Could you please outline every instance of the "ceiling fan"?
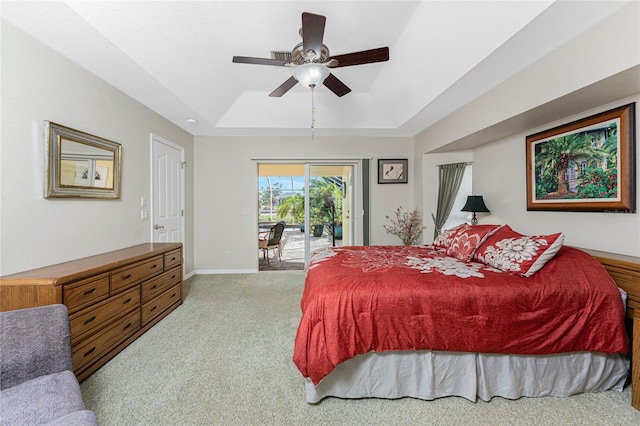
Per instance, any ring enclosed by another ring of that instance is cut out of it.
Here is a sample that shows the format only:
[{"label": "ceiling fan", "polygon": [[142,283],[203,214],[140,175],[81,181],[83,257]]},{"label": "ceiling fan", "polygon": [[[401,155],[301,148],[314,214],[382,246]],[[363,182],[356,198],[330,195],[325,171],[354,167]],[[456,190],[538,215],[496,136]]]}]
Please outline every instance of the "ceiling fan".
[{"label": "ceiling fan", "polygon": [[352,90],[331,73],[328,69],[387,61],[389,57],[389,48],[386,47],[333,56],[330,55],[329,50],[323,43],[323,38],[326,20],[325,16],[304,12],[302,16],[302,26],[299,32],[303,40],[293,48],[290,60],[233,56],[233,63],[240,63],[293,67],[293,75],[268,96],[275,97],[280,97],[292,88],[299,82],[304,85],[313,88],[320,84],[324,84],[327,88],[341,98]]}]

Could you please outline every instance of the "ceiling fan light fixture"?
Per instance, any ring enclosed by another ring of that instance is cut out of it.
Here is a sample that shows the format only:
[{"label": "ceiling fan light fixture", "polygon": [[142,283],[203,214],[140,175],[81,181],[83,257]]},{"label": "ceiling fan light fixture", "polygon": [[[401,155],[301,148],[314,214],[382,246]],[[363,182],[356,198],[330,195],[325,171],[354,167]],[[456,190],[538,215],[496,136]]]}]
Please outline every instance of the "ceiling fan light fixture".
[{"label": "ceiling fan light fixture", "polygon": [[329,69],[324,65],[316,63],[307,63],[296,67],[293,71],[293,77],[304,86],[311,87],[316,87],[322,84],[330,73]]}]

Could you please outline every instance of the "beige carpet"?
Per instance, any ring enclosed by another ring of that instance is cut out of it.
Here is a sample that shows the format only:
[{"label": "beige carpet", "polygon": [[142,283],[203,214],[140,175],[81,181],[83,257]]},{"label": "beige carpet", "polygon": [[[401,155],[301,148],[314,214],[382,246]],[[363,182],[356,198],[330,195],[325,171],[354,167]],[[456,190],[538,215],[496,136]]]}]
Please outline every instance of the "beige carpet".
[{"label": "beige carpet", "polygon": [[429,401],[407,398],[396,400],[344,400],[329,398],[316,405],[305,403],[302,377],[291,361],[294,337],[300,314],[299,306],[304,276],[300,270],[242,275],[210,275],[193,277],[185,282],[185,303],[81,384],[87,407],[96,412],[101,425],[353,425],[359,424],[420,425],[640,425],[640,413],[630,406],[630,387],[621,393],[613,391],[562,398],[525,398],[515,401],[496,398],[489,402],[471,402],[462,398],[452,397]]}]

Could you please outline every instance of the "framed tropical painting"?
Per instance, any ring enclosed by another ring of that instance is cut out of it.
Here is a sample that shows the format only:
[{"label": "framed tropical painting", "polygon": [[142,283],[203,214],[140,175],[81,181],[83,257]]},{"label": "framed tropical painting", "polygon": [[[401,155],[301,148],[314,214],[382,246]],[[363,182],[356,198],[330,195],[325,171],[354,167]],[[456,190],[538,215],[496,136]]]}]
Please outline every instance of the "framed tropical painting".
[{"label": "framed tropical painting", "polygon": [[623,212],[634,213],[635,207],[635,102],[627,105],[541,132],[526,137],[527,210]]}]

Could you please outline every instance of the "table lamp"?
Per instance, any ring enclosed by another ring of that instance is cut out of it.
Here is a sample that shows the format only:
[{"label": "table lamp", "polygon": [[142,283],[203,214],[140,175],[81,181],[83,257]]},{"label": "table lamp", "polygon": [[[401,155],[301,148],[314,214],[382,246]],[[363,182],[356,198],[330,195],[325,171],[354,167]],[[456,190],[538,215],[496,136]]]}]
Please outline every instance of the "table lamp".
[{"label": "table lamp", "polygon": [[476,215],[476,212],[491,212],[486,206],[483,200],[483,196],[476,196],[472,195],[467,197],[466,203],[461,211],[469,212],[473,212],[472,220],[471,221],[472,225],[476,225],[478,222]]}]

